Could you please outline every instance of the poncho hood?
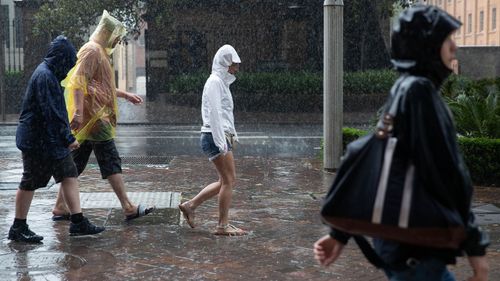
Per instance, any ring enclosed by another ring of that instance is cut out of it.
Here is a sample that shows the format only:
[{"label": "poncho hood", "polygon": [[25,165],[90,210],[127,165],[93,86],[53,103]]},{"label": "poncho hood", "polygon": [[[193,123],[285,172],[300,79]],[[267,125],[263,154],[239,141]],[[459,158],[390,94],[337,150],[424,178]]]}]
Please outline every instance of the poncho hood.
[{"label": "poncho hood", "polygon": [[116,47],[112,45],[117,39],[121,40],[127,33],[126,29],[122,23],[118,20],[112,16],[105,10],[104,10],[101,18],[97,27],[91,36],[90,40],[98,42],[102,42],[107,54],[111,55]]},{"label": "poncho hood", "polygon": [[392,41],[391,50],[392,62],[396,69],[401,72],[408,72],[412,74],[426,77],[430,79],[438,86],[451,74],[452,70],[444,65],[441,58],[441,48],[443,43],[450,34],[461,26],[460,22],[444,11],[434,6],[420,5],[416,5],[402,12],[395,24],[392,34]]},{"label": "poncho hood", "polygon": [[228,72],[230,66],[234,63],[241,63],[241,60],[235,49],[230,45],[224,45],[217,51],[214,57],[212,67],[212,74],[215,74],[221,78],[228,85],[232,83],[236,80],[236,77]]}]

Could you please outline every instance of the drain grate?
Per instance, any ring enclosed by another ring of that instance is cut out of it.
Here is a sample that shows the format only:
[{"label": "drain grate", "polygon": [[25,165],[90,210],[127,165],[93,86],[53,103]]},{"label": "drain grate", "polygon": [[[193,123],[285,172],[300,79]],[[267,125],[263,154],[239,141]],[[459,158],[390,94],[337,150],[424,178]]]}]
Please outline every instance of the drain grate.
[{"label": "drain grate", "polygon": [[[122,158],[121,156],[122,164],[127,165],[167,165],[172,161],[174,157],[170,156],[123,156]],[[97,159],[93,155],[89,160],[89,164],[97,164]]]}]

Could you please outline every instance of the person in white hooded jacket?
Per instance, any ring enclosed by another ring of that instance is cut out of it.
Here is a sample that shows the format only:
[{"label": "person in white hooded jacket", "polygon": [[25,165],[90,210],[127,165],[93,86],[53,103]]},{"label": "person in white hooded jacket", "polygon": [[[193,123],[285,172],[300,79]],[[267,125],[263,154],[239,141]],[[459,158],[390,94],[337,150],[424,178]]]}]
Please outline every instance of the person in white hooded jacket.
[{"label": "person in white hooded jacket", "polygon": [[214,234],[219,235],[235,236],[246,235],[246,231],[229,224],[229,209],[232,198],[232,192],[235,182],[235,167],[232,149],[234,144],[237,140],[237,135],[234,124],[233,107],[233,101],[229,86],[236,80],[235,73],[239,71],[240,58],[234,48],[229,45],[223,45],[217,52],[214,57],[211,76],[207,79],[203,90],[201,111],[203,122],[201,129],[201,146],[203,151],[214,164],[219,177],[218,181],[209,184],[191,200],[178,206],[189,225],[194,228],[195,209],[205,201],[218,195],[219,215],[219,221]]}]

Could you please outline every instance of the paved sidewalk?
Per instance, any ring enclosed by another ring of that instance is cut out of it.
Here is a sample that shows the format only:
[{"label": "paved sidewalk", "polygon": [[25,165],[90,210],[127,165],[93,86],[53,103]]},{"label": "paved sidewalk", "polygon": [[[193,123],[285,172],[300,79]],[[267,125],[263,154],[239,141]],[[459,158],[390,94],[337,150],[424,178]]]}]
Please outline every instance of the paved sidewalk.
[{"label": "paved sidewalk", "polygon": [[[27,245],[11,242],[6,238],[13,216],[15,190],[0,191],[0,280],[385,280],[384,275],[366,262],[354,244],[350,242],[341,259],[334,265],[328,268],[319,267],[313,259],[312,244],[327,231],[321,223],[318,215],[321,197],[325,194],[333,175],[321,171],[321,162],[314,159],[295,159],[250,157],[239,157],[236,153],[237,181],[230,217],[234,225],[253,231],[248,237],[217,237],[211,234],[217,221],[216,200],[210,200],[196,211],[197,229],[190,229],[186,223],[153,225],[137,222],[133,224],[107,225],[107,230],[100,235],[93,237],[72,238],[68,236],[68,222],[51,222],[51,208],[55,198],[54,188],[43,189],[36,193],[28,219],[31,228],[45,237],[42,245]],[[129,192],[180,192],[184,198],[191,198],[205,185],[216,179],[215,171],[207,159],[191,156],[181,156],[173,158],[168,167],[159,165],[153,166],[137,165],[125,166],[124,176]],[[497,223],[484,226],[492,235],[492,246],[489,253],[491,271],[490,280],[500,280],[500,227]],[[95,166],[90,166],[88,171],[80,177],[81,192],[111,192],[109,185],[101,179]],[[480,206],[490,203],[500,203],[498,189],[488,188],[478,188],[475,203]],[[450,267],[460,281],[471,275],[465,259],[460,259],[458,265]],[[87,215],[98,224],[106,224],[108,213],[101,211],[87,211]],[[0,158],[0,166],[15,168],[20,162],[12,163]]]}]

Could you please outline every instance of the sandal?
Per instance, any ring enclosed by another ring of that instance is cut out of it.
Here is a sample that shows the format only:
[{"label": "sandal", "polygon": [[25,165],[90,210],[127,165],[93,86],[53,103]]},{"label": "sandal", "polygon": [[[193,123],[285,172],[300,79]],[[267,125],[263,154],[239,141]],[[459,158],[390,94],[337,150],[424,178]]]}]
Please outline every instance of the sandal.
[{"label": "sandal", "polygon": [[53,214],[52,219],[51,217],[52,221],[58,222],[56,221],[70,221],[70,214],[66,214],[58,215]]},{"label": "sandal", "polygon": [[223,225],[217,226],[216,231],[212,234],[216,235],[229,236],[243,236],[248,234],[248,232],[239,228],[238,228],[231,224],[225,224],[227,225]]},{"label": "sandal", "polygon": [[183,204],[179,204],[178,207],[182,213],[184,218],[188,224],[191,228],[195,228],[194,219],[194,212],[193,210],[189,208],[184,206]]},{"label": "sandal", "polygon": [[147,208],[144,206],[140,204],[137,206],[137,210],[135,214],[129,215],[126,216],[125,221],[129,221],[142,217],[151,213],[156,209],[155,206]]}]

